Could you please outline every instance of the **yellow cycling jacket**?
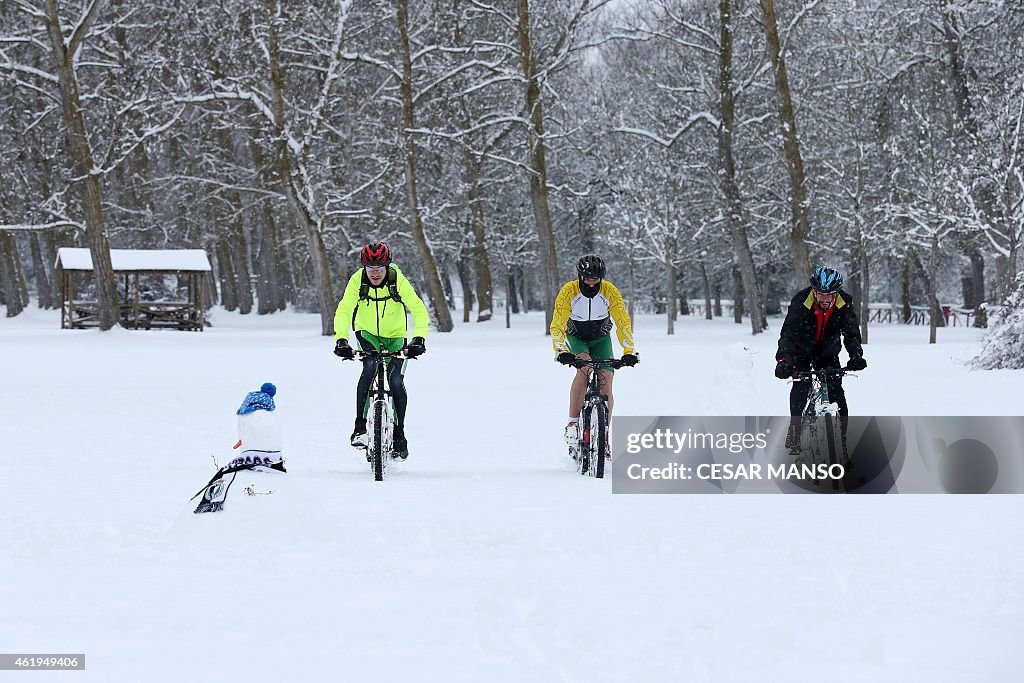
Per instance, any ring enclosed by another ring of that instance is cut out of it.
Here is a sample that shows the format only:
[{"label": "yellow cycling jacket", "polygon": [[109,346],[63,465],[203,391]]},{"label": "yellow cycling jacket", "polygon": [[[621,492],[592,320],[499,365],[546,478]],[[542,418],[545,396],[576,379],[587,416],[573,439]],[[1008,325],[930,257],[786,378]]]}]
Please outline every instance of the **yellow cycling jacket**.
[{"label": "yellow cycling jacket", "polygon": [[578,279],[565,284],[561,289],[556,299],[550,330],[553,346],[556,353],[570,351],[566,338],[570,334],[586,340],[591,341],[610,332],[612,321],[614,321],[618,339],[624,354],[630,354],[635,352],[630,319],[620,291],[610,282],[603,279],[598,292],[593,298],[582,295]]},{"label": "yellow cycling jacket", "polygon": [[[390,264],[396,273],[396,289],[403,302],[398,302],[391,298],[386,278],[379,287],[369,286],[366,299],[360,300],[360,290],[364,269],[360,268],[352,275],[338,304],[334,320],[335,340],[348,338],[351,329],[364,330],[376,336],[390,338],[427,337],[429,318],[426,307],[409,281],[397,266]],[[411,335],[409,331],[406,313],[407,307],[412,316],[414,329]],[[353,311],[355,315],[353,324]]]}]

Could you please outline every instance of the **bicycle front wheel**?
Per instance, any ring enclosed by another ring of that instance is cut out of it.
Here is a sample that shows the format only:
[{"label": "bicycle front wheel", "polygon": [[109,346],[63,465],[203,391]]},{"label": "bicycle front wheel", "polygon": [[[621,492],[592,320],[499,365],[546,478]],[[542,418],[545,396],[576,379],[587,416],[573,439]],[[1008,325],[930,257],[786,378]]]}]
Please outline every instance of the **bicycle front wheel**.
[{"label": "bicycle front wheel", "polygon": [[385,409],[385,403],[382,401],[375,401],[373,405],[373,419],[372,442],[369,446],[371,457],[371,464],[375,481],[383,481],[385,467],[384,430],[383,423],[386,418]]}]

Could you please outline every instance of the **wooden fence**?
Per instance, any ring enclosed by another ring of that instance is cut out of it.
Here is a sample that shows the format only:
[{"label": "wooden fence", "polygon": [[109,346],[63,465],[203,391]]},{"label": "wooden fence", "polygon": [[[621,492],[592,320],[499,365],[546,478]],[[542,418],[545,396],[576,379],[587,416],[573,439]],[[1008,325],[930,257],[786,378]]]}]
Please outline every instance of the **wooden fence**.
[{"label": "wooden fence", "polygon": [[[909,320],[903,321],[903,306],[894,304],[869,304],[869,322],[879,324],[898,324],[929,325],[929,306],[911,306],[911,314]],[[951,306],[942,306],[943,315],[948,326],[954,327],[958,326],[970,327],[976,314],[974,310]],[[702,298],[698,300],[688,300],[689,316],[705,317],[705,302]],[[730,319],[733,315],[733,301],[723,299],[721,302],[722,316]],[[789,305],[788,301],[780,302],[782,310],[786,311]]]}]

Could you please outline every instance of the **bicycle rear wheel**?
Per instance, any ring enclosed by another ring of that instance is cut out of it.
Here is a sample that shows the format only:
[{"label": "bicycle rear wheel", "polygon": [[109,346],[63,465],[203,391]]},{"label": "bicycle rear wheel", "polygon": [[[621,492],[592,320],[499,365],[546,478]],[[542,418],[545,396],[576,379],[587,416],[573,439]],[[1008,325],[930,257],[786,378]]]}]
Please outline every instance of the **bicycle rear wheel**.
[{"label": "bicycle rear wheel", "polygon": [[587,474],[591,457],[590,451],[589,428],[591,410],[588,406],[584,406],[581,413],[578,429],[578,433],[576,465],[577,472],[583,475]]}]

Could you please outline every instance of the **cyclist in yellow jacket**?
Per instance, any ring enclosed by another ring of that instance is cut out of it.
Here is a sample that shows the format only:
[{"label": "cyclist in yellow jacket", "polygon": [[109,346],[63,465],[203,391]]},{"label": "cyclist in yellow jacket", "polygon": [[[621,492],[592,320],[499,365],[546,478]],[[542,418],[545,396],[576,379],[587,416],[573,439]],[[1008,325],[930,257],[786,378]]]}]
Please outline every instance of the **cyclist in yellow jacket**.
[{"label": "cyclist in yellow jacket", "polygon": [[[362,267],[351,276],[337,307],[334,323],[336,344],[334,354],[344,359],[354,359],[354,352],[349,343],[349,333],[353,328],[360,348],[365,351],[370,349],[396,351],[405,348],[406,357],[414,358],[424,353],[429,319],[427,309],[410,282],[392,261],[390,249],[385,243],[370,243],[359,252]],[[390,361],[387,374],[396,417],[393,441],[395,455],[403,460],[409,455],[404,426],[407,404],[407,394],[404,383],[404,359],[397,358]],[[376,372],[376,361],[364,358],[362,373],[357,385],[355,428],[349,440],[354,447],[365,448],[367,442],[365,413],[368,393]],[[407,311],[412,314],[415,337],[407,344],[408,330]]]},{"label": "cyclist in yellow jacket", "polygon": [[[610,333],[613,323],[624,354],[622,360],[624,365],[633,366],[638,362],[629,315],[620,292],[611,282],[605,280],[606,268],[602,259],[595,255],[584,255],[577,263],[578,278],[565,284],[561,289],[556,299],[550,330],[557,361],[570,366],[577,358],[601,360],[614,358]],[[590,368],[579,368],[573,379],[570,391],[568,424],[565,431],[565,438],[571,449],[576,444],[579,417],[586,392]],[[610,366],[599,369],[601,386],[606,390],[610,417],[613,406],[612,380],[614,371]]]}]

